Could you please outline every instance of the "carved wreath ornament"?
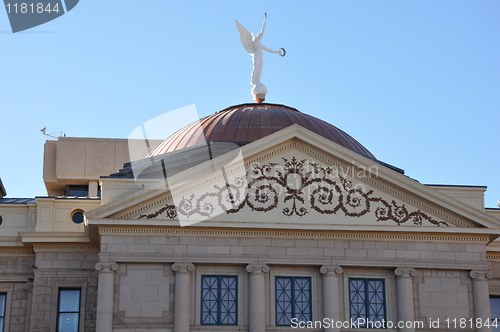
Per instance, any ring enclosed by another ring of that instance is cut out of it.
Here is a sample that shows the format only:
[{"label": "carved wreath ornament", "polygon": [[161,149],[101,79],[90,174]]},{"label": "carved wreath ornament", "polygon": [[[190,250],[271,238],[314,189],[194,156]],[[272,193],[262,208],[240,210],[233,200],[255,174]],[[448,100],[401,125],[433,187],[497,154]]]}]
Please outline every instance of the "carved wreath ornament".
[{"label": "carved wreath ornament", "polygon": [[177,206],[168,204],[153,213],[140,215],[139,219],[152,219],[163,213],[170,219],[175,219],[180,216],[188,218],[195,215],[208,218],[213,217],[219,211],[229,214],[240,212],[246,205],[253,212],[267,212],[278,208],[280,201],[284,206],[281,212],[286,216],[305,216],[311,209],[321,214],[332,215],[341,213],[349,217],[360,217],[372,212],[378,221],[392,221],[400,225],[407,222],[421,226],[424,220],[438,226],[444,225],[448,226],[447,222],[435,220],[419,210],[411,212],[404,205],[398,205],[394,200],[389,203],[381,197],[373,197],[373,190],[366,191],[362,185],[353,185],[352,181],[347,179],[334,167],[324,167],[314,163],[306,163],[305,159],[299,161],[294,157],[290,160],[283,158],[285,164],[273,163],[255,165],[247,172],[246,176],[236,177],[231,184],[227,183],[223,186],[214,185],[214,190],[203,194],[198,197],[194,194],[188,197],[183,197]]}]

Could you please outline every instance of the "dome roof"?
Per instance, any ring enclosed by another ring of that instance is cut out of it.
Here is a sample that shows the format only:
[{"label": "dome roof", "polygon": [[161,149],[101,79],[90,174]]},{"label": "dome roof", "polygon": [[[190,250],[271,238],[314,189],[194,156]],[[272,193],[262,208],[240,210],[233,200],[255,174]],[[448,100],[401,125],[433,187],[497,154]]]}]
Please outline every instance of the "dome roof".
[{"label": "dome roof", "polygon": [[199,146],[208,142],[231,142],[243,145],[255,141],[292,125],[297,124],[353,151],[372,159],[376,159],[369,151],[356,140],[345,132],[330,124],[313,116],[302,113],[296,109],[283,105],[263,103],[254,104],[252,103],[233,106],[201,119],[179,130],[165,140],[147,156],[151,157],[191,147]]}]

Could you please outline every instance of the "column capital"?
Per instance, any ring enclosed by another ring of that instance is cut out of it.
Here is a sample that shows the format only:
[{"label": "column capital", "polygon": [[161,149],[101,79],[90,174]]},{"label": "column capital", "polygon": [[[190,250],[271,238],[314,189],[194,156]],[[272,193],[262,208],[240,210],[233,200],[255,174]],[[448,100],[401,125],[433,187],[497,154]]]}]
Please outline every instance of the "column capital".
[{"label": "column capital", "polygon": [[471,270],[469,274],[471,278],[475,280],[476,281],[483,281],[489,279],[491,279],[493,276],[491,272],[483,270],[484,271],[478,270]]},{"label": "column capital", "polygon": [[411,279],[419,274],[418,273],[414,268],[396,268],[394,272],[398,280],[399,279]]},{"label": "column capital", "polygon": [[264,275],[264,274],[269,272],[270,271],[270,267],[268,265],[264,264],[250,264],[246,266],[246,271],[251,275]]},{"label": "column capital", "polygon": [[343,271],[342,267],[338,266],[334,266],[325,265],[321,266],[320,271],[324,278],[325,277],[330,276],[334,276],[336,277],[342,274],[343,272]]},{"label": "column capital", "polygon": [[98,262],[97,264],[96,262],[95,269],[100,273],[112,273],[118,269],[118,264],[115,262]]},{"label": "column capital", "polygon": [[195,268],[194,264],[190,263],[179,262],[175,262],[171,267],[175,274],[189,274],[195,270]]}]

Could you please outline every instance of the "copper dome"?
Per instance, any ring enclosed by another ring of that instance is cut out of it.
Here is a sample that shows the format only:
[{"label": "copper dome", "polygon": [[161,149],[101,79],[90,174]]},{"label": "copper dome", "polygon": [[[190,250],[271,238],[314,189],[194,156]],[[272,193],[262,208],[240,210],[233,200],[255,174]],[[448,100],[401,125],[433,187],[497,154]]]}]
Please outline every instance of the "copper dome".
[{"label": "copper dome", "polygon": [[165,140],[147,156],[151,157],[191,147],[199,146],[208,142],[233,142],[242,145],[255,141],[285,128],[293,124],[297,124],[353,151],[372,159],[376,159],[369,151],[356,140],[345,132],[330,124],[313,116],[302,113],[296,109],[283,105],[263,103],[256,104],[252,103],[232,106],[193,123],[179,130]]}]

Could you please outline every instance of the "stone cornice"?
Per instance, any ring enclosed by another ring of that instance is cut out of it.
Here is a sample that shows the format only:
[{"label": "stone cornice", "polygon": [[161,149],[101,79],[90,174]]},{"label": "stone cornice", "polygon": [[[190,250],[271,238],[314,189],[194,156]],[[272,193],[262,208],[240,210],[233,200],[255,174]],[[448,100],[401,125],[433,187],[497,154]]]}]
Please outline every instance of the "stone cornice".
[{"label": "stone cornice", "polygon": [[262,260],[265,259],[266,264],[270,266],[292,266],[299,265],[317,267],[333,265],[345,267],[384,268],[409,267],[419,269],[432,269],[475,270],[483,270],[488,268],[488,261],[457,261],[443,262],[443,260],[391,258],[357,258],[335,257],[329,258],[319,257],[279,256],[275,255],[264,258],[260,255],[223,255],[177,254],[169,254],[168,257],[163,254],[106,254],[106,258],[117,262],[136,263],[173,263],[177,261],[189,261],[195,264],[221,264],[244,265],[251,264],[262,265]]},{"label": "stone cornice", "polygon": [[0,247],[0,257],[9,256],[17,256],[15,257],[24,256],[35,256],[35,253],[33,249],[29,247]]},{"label": "stone cornice", "polygon": [[34,271],[35,278],[40,277],[62,277],[75,278],[92,277],[96,276],[97,271],[93,269],[68,269],[46,268],[38,269]]},{"label": "stone cornice", "polygon": [[0,274],[0,282],[3,283],[26,283],[28,282],[28,278],[33,278],[34,274]]},{"label": "stone cornice", "polygon": [[486,256],[488,261],[491,261],[500,262],[500,252],[488,252]]},{"label": "stone cornice", "polygon": [[422,232],[422,228],[418,228],[419,232],[415,231],[414,227],[403,227],[399,226],[391,227],[364,227],[335,226],[336,230],[322,229],[324,230],[262,229],[246,229],[230,227],[223,228],[209,227],[203,227],[147,226],[141,226],[135,225],[131,226],[119,225],[115,226],[107,225],[105,226],[99,226],[99,234],[104,235],[119,236],[123,235],[146,236],[199,236],[222,237],[252,237],[324,239],[339,240],[373,240],[396,241],[442,242],[475,243],[486,244],[490,242],[490,233],[488,229],[472,228],[467,228],[466,233],[458,233],[458,228],[451,228],[437,227],[427,230],[429,232]]},{"label": "stone cornice", "polygon": [[33,250],[38,253],[39,252],[99,252],[100,248],[99,244],[94,244],[88,243],[90,244],[80,243],[60,243],[62,244],[56,243],[52,243],[50,244],[33,244]]},{"label": "stone cornice", "polygon": [[21,238],[23,243],[27,243],[56,242],[67,242],[65,243],[74,242],[78,242],[83,243],[90,242],[89,234],[85,232],[84,233],[72,232],[18,232]]}]

